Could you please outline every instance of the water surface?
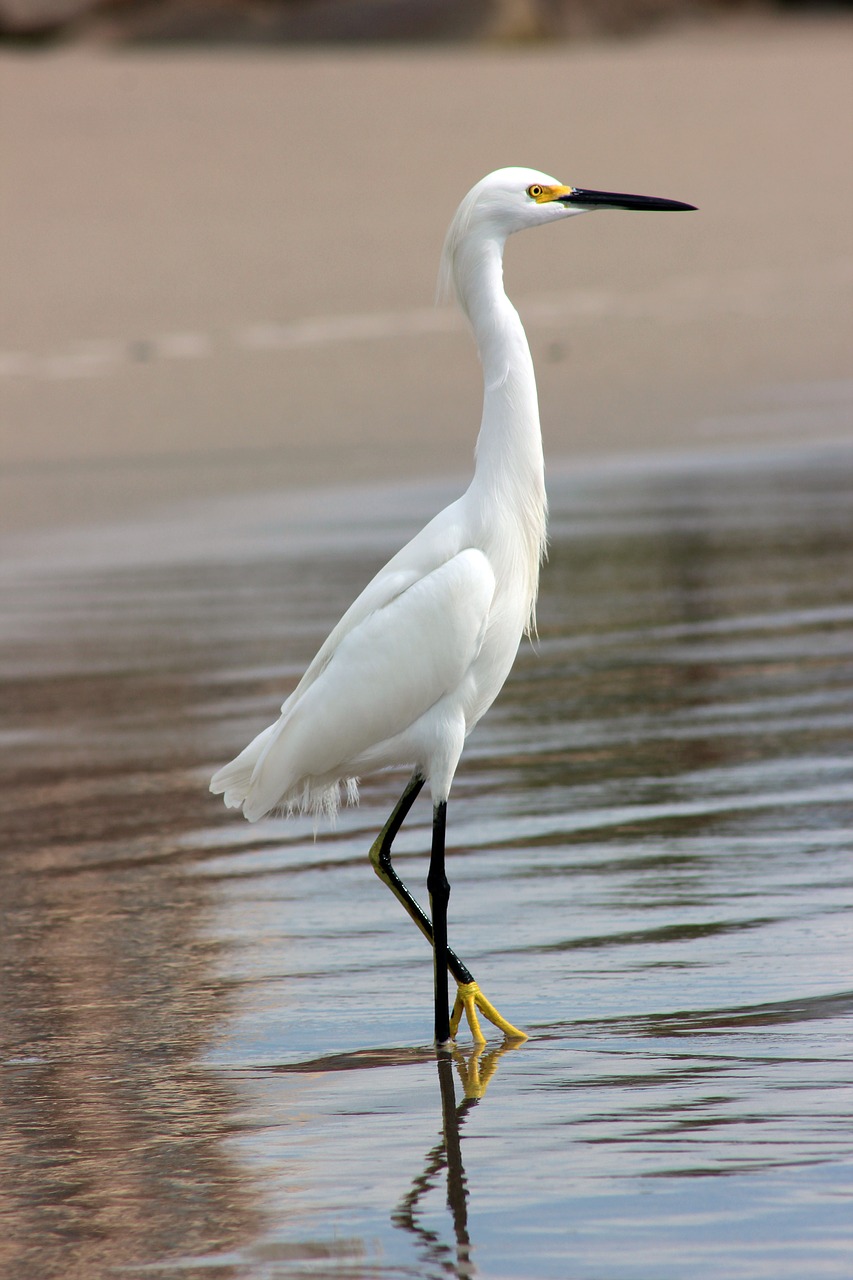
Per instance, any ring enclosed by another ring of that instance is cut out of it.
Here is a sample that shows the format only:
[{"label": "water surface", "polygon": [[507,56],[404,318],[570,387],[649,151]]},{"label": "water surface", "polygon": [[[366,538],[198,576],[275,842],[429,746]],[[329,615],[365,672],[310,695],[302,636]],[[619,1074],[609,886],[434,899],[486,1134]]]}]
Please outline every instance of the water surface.
[{"label": "water surface", "polygon": [[[531,1033],[522,1048],[492,1040],[481,1055],[460,1035],[456,1053],[437,1060],[431,1046],[430,959],[422,939],[368,867],[366,850],[406,780],[402,774],[364,780],[361,805],[315,839],[309,822],[243,824],[205,792],[207,775],[268,721],[331,625],[378,564],[452,492],[426,489],[212,503],[168,520],[40,544],[4,569],[2,752],[0,1270],[12,1277],[323,1277],[331,1280],[588,1277],[604,1280],[848,1276],[850,1263],[853,830],[853,453],[835,450],[597,469],[552,478],[551,558],[543,577],[538,644],[524,647],[502,697],[470,740],[449,806],[450,940],[504,1013]],[[423,894],[430,814],[422,799],[396,845],[399,871]]]}]

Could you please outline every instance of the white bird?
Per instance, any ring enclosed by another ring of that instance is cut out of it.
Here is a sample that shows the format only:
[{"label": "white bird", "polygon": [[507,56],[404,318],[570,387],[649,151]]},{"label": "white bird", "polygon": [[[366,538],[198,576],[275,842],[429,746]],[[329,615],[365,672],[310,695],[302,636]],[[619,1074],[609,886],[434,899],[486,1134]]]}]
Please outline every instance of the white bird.
[{"label": "white bird", "polygon": [[[465,1009],[474,1039],[483,1042],[476,1007],[509,1037],[526,1038],[488,1003],[468,970],[447,946],[448,885],[444,867],[446,804],[466,738],[496,698],[509,673],[523,634],[534,630],[539,571],[547,534],[544,465],[534,369],[522,322],[503,289],[502,254],[509,234],[601,207],[641,210],[688,210],[693,206],[670,200],[583,190],[527,168],[504,168],[485,177],[465,196],[450,225],[442,256],[440,285],[454,291],[475,335],[484,377],[484,403],[473,478],[466,492],[431,521],[376,574],[336,626],[281,709],[280,718],[214,775],[209,788],[253,822],[274,810],[335,816],[343,784],[349,801],[356,801],[358,776],[394,766],[413,766],[414,774],[369,854],[375,871],[399,899],[433,946],[435,982],[435,1038],[440,1045],[451,1038]],[[428,782],[434,811],[428,886],[431,921],[391,867],[391,844],[423,784]],[[448,1007],[447,968],[459,984],[451,1020]]]}]

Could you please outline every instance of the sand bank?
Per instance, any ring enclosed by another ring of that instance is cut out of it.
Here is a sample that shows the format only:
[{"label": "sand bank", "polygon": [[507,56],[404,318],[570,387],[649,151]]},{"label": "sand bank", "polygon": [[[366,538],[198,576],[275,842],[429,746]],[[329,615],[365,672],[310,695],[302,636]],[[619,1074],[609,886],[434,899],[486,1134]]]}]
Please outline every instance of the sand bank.
[{"label": "sand bank", "polygon": [[198,494],[467,471],[478,421],[481,386],[473,348],[454,312],[432,308],[437,260],[448,218],[471,181],[503,163],[533,164],[579,185],[670,196],[696,203],[702,211],[690,216],[588,218],[517,239],[508,250],[507,283],[526,323],[538,368],[546,449],[551,460],[600,452],[785,443],[808,437],[850,437],[853,184],[849,155],[853,82],[848,18],[698,29],[634,42],[492,50],[117,53],[90,47],[0,57],[0,92],[5,178],[0,316],[0,520],[5,529],[70,524],[144,511]]}]

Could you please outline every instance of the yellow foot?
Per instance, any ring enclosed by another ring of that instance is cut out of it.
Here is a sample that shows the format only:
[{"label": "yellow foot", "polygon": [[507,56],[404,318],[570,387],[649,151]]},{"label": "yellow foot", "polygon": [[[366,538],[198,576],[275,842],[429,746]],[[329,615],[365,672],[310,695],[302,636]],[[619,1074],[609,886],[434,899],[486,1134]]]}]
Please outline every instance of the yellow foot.
[{"label": "yellow foot", "polygon": [[477,1009],[509,1039],[523,1040],[528,1038],[526,1034],[507,1021],[484,996],[476,982],[459,984],[450,1022],[450,1033],[453,1038],[458,1030],[463,1011],[467,1018],[471,1031],[473,1040],[478,1044],[486,1044],[486,1039],[482,1032],[477,1014]]}]

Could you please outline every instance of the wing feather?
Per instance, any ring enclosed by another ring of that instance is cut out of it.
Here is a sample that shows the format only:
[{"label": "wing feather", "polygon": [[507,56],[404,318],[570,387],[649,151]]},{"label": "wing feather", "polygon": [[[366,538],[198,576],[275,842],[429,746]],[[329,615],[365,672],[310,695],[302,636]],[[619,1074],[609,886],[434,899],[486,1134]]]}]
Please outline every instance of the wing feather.
[{"label": "wing feather", "polygon": [[309,685],[295,692],[287,703],[254,768],[243,812],[252,820],[301,791],[313,779],[344,778],[357,771],[352,767],[362,753],[406,731],[444,696],[459,687],[481,647],[495,588],[495,577],[486,555],[469,547],[398,592],[345,632]]},{"label": "wing feather", "polygon": [[299,683],[282,705],[283,712],[298,701],[325,668],[345,637],[378,610],[385,608],[410,588],[439,568],[463,549],[460,543],[462,501],[458,500],[441,512],[391,558],[366,586],[340,619],[309,665]]}]

